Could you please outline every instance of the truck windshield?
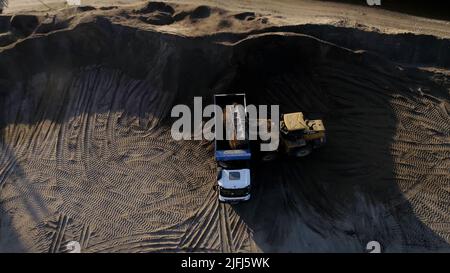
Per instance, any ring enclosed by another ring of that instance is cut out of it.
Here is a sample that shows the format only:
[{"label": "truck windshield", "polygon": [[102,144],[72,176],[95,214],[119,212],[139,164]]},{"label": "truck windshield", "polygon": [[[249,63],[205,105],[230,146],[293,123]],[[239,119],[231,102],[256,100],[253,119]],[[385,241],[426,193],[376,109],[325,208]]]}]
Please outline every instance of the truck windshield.
[{"label": "truck windshield", "polygon": [[224,197],[242,197],[248,195],[250,192],[250,187],[248,187],[241,189],[228,189],[220,187],[220,195],[222,195]]}]

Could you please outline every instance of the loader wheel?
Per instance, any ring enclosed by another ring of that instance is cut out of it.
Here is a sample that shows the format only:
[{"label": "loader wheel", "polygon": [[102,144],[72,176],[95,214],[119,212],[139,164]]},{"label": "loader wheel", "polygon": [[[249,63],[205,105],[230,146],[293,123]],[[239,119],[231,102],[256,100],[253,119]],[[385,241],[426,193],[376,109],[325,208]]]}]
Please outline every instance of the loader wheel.
[{"label": "loader wheel", "polygon": [[293,150],[293,155],[296,157],[304,157],[308,155],[312,152],[312,148],[311,145],[307,145],[307,146],[297,149],[294,151]]}]

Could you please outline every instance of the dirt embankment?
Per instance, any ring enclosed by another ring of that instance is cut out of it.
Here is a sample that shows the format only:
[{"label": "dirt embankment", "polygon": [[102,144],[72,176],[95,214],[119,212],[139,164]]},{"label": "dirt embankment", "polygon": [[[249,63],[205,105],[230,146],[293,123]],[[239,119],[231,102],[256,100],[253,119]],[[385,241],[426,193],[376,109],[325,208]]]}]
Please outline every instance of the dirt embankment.
[{"label": "dirt embankment", "polygon": [[[447,41],[432,37],[429,43],[441,49],[427,55],[420,37],[356,33],[360,45],[324,30],[326,26],[271,28],[266,17],[251,12],[235,14],[206,6],[195,7],[153,3],[131,8],[83,8],[67,10],[54,17],[26,16],[0,20],[0,45],[0,150],[0,251],[23,251],[58,252],[67,241],[78,240],[84,252],[203,251],[247,252],[252,251],[365,251],[366,242],[378,240],[386,251],[449,251],[450,159],[450,84],[445,74],[427,72],[395,63],[448,67]],[[215,92],[245,91],[253,104],[279,104],[282,111],[303,111],[323,116],[328,132],[328,145],[302,161],[284,159],[269,165],[255,166],[252,202],[235,206],[218,204],[212,187],[215,183],[215,168],[211,142],[176,141],[170,138],[170,109],[177,103],[191,104],[193,96],[203,96],[206,104]],[[381,42],[391,39],[399,46],[393,51],[410,47],[413,52],[397,55]],[[386,56],[340,47],[341,42],[346,48],[374,50]],[[172,29],[184,29],[186,35],[172,33]],[[333,27],[337,34],[353,31]],[[199,31],[209,29],[211,34],[193,35]],[[404,41],[417,38],[416,47]],[[317,35],[321,40],[300,32]]]}]

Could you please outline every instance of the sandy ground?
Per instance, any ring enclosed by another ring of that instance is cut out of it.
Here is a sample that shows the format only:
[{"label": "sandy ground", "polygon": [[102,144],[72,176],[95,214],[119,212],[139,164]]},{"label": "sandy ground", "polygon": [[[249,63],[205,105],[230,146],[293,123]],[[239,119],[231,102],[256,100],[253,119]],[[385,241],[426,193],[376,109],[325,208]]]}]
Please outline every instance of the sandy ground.
[{"label": "sandy ground", "polygon": [[[43,13],[35,10],[31,16],[1,16],[0,26],[0,252],[58,252],[71,240],[80,241],[83,252],[260,252],[364,252],[367,241],[378,240],[386,252],[450,252],[450,85],[448,73],[450,62],[447,22],[417,18],[413,27],[409,16],[390,17],[392,12],[373,11],[360,16],[379,19],[359,25],[353,12],[342,14],[339,4],[329,4],[321,11],[317,3],[305,1],[302,9],[293,10],[293,0],[278,4],[231,1],[219,8],[217,1],[197,1],[190,4],[136,4],[114,8],[75,8]],[[238,205],[219,204],[213,188],[216,173],[212,143],[205,141],[174,141],[170,136],[170,109],[177,103],[191,103],[193,96],[204,96],[204,103],[211,102],[212,93],[239,90],[247,92],[249,102],[256,104],[278,104],[284,112],[300,110],[322,116],[328,131],[328,145],[321,150],[302,160],[283,159],[268,165],[255,162],[252,201]],[[399,34],[406,30],[417,34]]]}]

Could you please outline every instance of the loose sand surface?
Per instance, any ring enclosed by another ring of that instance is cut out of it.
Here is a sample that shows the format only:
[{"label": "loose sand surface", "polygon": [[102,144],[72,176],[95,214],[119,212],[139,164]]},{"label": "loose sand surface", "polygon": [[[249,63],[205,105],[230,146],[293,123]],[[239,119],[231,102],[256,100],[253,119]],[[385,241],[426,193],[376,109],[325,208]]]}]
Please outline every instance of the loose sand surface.
[{"label": "loose sand surface", "polygon": [[[341,4],[327,2],[321,10],[317,2],[305,1],[297,5],[292,1],[283,1],[279,4],[230,1],[220,7],[217,0],[165,3],[128,3],[108,7],[99,1],[93,6],[44,11],[34,8],[20,12],[11,5],[6,15],[0,16],[0,252],[60,252],[68,241],[79,241],[84,252],[364,252],[368,241],[378,240],[385,252],[450,251],[450,34],[448,22],[419,18],[411,25],[411,16],[361,7],[343,13]],[[308,157],[297,160],[283,158],[270,164],[255,162],[251,202],[236,205],[219,204],[214,189],[216,174],[212,143],[205,141],[174,141],[170,134],[172,106],[179,103],[192,104],[194,96],[203,96],[204,104],[211,103],[213,93],[245,91],[251,104],[278,104],[283,112],[300,111],[322,117],[328,132],[328,144]]]}]

